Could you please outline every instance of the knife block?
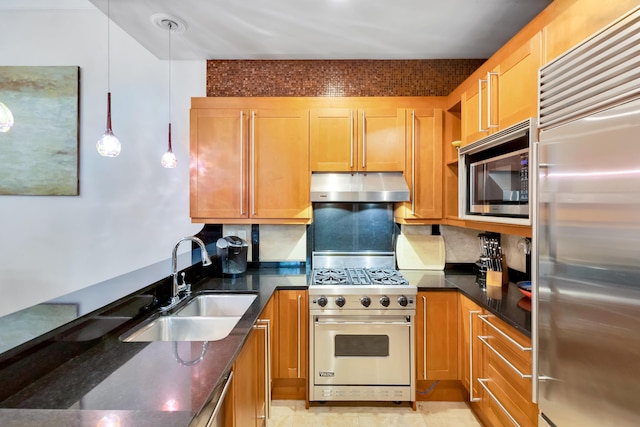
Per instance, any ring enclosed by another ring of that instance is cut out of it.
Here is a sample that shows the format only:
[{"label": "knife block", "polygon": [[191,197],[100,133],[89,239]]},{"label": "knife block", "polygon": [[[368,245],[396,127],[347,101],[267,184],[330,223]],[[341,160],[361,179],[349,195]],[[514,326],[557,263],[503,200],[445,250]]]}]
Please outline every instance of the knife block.
[{"label": "knife block", "polygon": [[508,271],[508,267],[506,263],[506,259],[504,254],[501,259],[502,271],[497,271],[488,269],[486,273],[486,283],[487,287],[491,286],[500,287],[505,287],[509,284]]}]

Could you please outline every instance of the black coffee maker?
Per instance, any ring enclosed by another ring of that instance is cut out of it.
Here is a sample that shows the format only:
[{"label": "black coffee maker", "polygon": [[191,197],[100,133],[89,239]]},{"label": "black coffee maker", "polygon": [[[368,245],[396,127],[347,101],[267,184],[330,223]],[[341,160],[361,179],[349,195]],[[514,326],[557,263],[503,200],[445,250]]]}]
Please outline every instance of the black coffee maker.
[{"label": "black coffee maker", "polygon": [[230,235],[222,238],[218,239],[216,245],[218,258],[221,260],[222,272],[224,276],[235,276],[244,274],[246,272],[247,266],[248,243],[240,237]]}]

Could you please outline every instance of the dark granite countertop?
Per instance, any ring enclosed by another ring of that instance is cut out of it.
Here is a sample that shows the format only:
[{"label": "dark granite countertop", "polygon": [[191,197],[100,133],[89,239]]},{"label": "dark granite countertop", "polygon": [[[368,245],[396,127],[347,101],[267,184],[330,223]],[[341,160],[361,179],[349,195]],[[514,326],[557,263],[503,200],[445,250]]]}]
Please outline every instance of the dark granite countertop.
[{"label": "dark granite countertop", "polygon": [[459,271],[433,271],[401,270],[403,276],[408,279],[411,284],[415,285],[421,290],[457,290],[479,305],[483,307],[529,338],[531,337],[531,300],[523,295],[515,283],[510,283],[497,295],[492,297],[476,283],[476,275]]},{"label": "dark granite countertop", "polygon": [[[307,278],[304,269],[267,269],[259,268],[239,278],[204,278],[194,284],[193,292],[250,292],[259,295],[228,337],[205,344],[201,342],[121,342],[118,338],[152,313],[145,310],[150,300],[149,287],[109,305],[108,309],[78,319],[72,328],[57,332],[28,349],[0,360],[0,381],[6,385],[15,384],[16,391],[2,397],[0,404],[0,426],[20,427],[40,425],[84,427],[100,425],[101,420],[119,419],[120,426],[187,426],[209,400],[212,392],[224,379],[258,316],[276,289],[307,289]],[[475,282],[475,275],[458,271],[435,272],[431,271],[403,270],[402,274],[421,290],[459,291],[524,334],[530,336],[532,314],[521,306],[522,295],[515,284],[510,284],[502,293],[502,299],[491,299]],[[200,362],[189,366],[186,362],[202,357]]]},{"label": "dark granite countertop", "polygon": [[[0,401],[0,426],[22,426],[37,425],[64,426],[97,426],[101,420],[118,419],[120,426],[186,426],[202,410],[216,386],[223,382],[255,321],[276,289],[307,289],[306,275],[299,271],[258,269],[238,278],[205,278],[193,285],[194,294],[202,292],[250,292],[259,295],[229,335],[222,340],[209,342],[121,342],[119,337],[149,315],[131,317],[129,311],[138,312],[149,300],[146,294],[133,295],[120,301],[119,305],[96,316],[91,316],[75,328],[62,332],[39,344],[30,350],[2,362],[0,376],[4,384],[25,382],[21,378],[34,375],[23,388]],[[43,366],[40,373],[33,373],[33,366]],[[187,363],[201,357],[201,362],[193,364]]]}]

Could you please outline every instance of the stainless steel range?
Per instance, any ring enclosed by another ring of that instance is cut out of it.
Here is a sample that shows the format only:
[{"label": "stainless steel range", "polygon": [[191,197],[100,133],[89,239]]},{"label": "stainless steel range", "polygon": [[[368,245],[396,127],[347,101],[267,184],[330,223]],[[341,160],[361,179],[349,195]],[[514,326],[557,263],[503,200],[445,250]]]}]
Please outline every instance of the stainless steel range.
[{"label": "stainless steel range", "polygon": [[394,253],[313,253],[313,270],[309,287],[310,309],[310,356],[309,401],[411,401],[415,400],[414,361],[414,320],[417,288],[413,286],[396,270]]}]

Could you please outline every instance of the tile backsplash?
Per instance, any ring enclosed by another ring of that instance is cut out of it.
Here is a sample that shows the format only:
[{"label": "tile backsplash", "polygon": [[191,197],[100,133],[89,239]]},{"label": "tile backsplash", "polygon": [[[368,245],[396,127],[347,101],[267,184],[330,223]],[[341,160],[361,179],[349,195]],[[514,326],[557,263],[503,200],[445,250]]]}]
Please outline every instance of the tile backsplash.
[{"label": "tile backsplash", "polygon": [[[445,242],[447,263],[474,263],[479,259],[480,253],[480,244],[477,236],[482,231],[451,226],[441,226],[440,230]],[[508,267],[521,272],[526,272],[526,256],[522,247],[519,243],[523,237],[513,235],[501,234],[500,240]],[[402,227],[402,233],[421,234],[431,234],[431,225],[426,226],[413,225]]]},{"label": "tile backsplash", "polygon": [[271,96],[446,96],[458,86],[483,63],[486,59],[432,59],[428,60],[207,60],[207,96],[230,97]]}]

